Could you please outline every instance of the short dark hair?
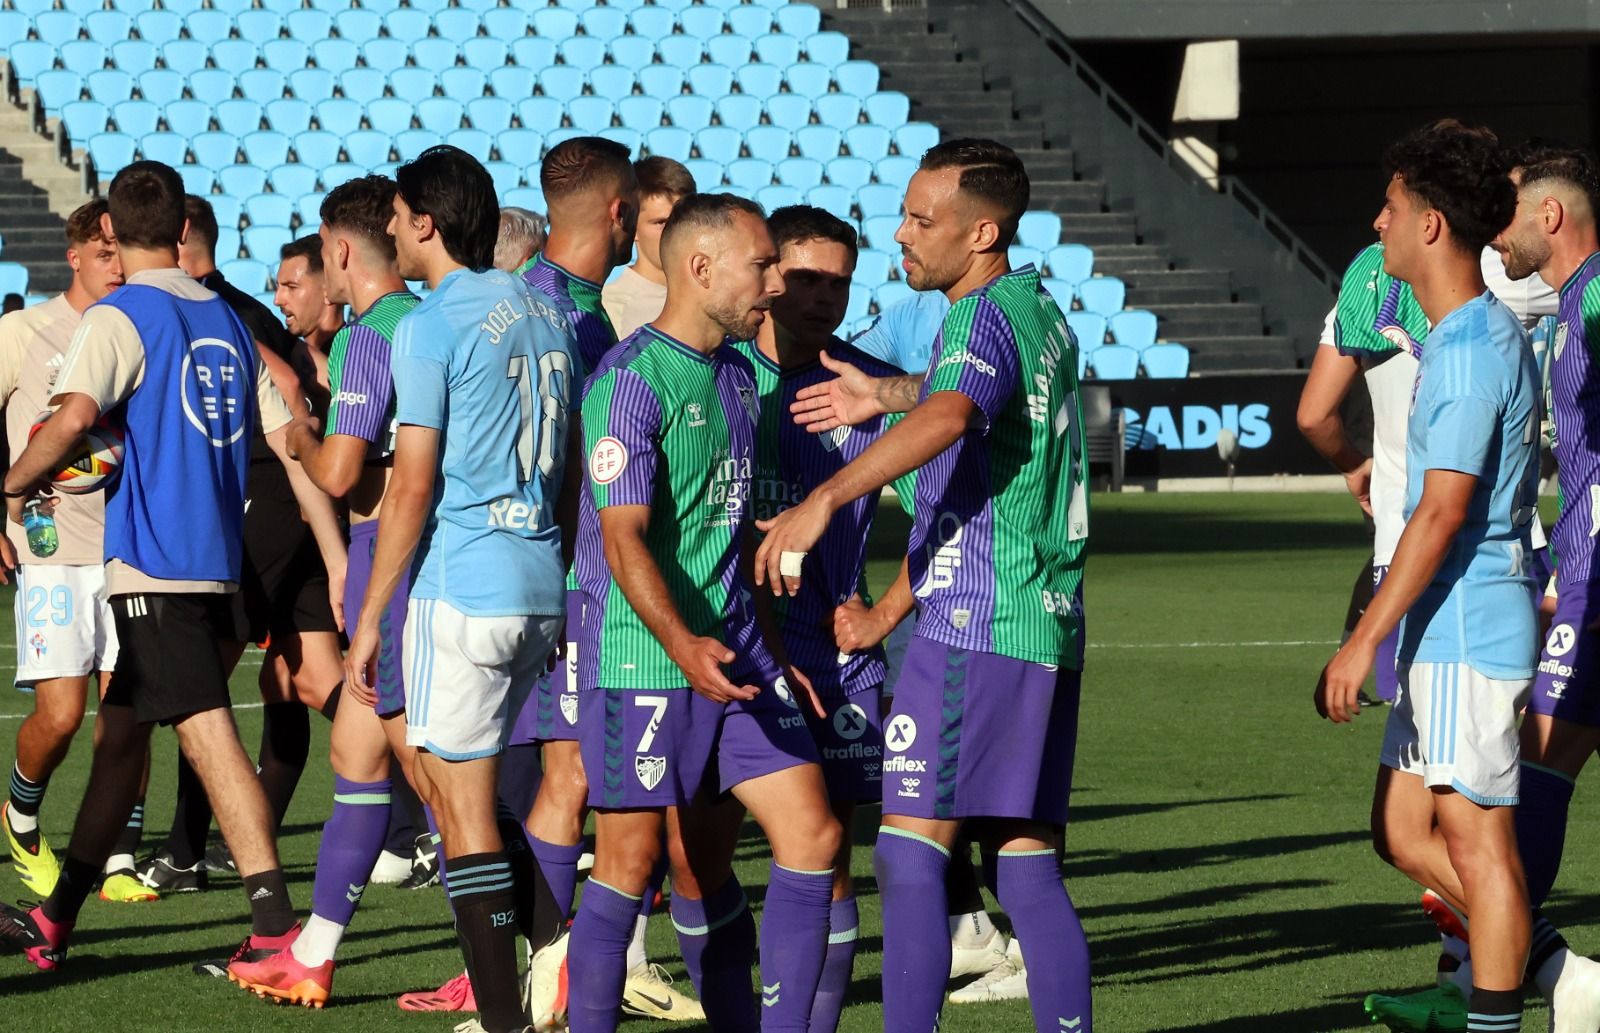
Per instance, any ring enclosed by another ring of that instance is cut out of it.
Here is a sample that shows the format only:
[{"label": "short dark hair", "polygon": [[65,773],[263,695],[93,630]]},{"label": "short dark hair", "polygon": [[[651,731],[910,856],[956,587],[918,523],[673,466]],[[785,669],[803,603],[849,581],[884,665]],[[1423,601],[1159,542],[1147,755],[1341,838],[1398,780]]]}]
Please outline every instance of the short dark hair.
[{"label": "short dark hair", "polygon": [[998,247],[1007,248],[1013,242],[1021,215],[1028,209],[1031,187],[1025,167],[1014,151],[1001,143],[986,139],[962,138],[937,144],[923,155],[919,167],[922,171],[935,171],[953,168],[960,169],[959,189],[998,209],[1001,236]]},{"label": "short dark hair", "polygon": [[1583,192],[1593,205],[1600,206],[1600,177],[1594,158],[1588,150],[1533,137],[1510,150],[1508,159],[1513,169],[1521,171],[1521,183],[1525,187],[1531,184],[1558,181]]},{"label": "short dark hair", "polygon": [[23,295],[13,292],[9,292],[4,295],[3,301],[0,301],[0,311],[7,313],[20,310],[25,307],[25,299]]},{"label": "short dark hair", "polygon": [[553,147],[544,157],[540,170],[540,184],[548,205],[558,205],[566,198],[591,187],[606,178],[621,182],[633,177],[634,171],[627,146],[599,136],[582,136],[566,140]]},{"label": "short dark hair", "polygon": [[1398,176],[1407,192],[1441,214],[1449,227],[1452,240],[1462,250],[1476,255],[1509,224],[1516,210],[1516,191],[1509,178],[1511,167],[1509,155],[1494,133],[1485,127],[1469,126],[1455,119],[1443,119],[1419,128],[1393,143],[1384,154],[1384,170],[1390,177]]},{"label": "short dark hair", "polygon": [[775,209],[767,219],[767,225],[780,254],[786,245],[818,239],[832,241],[846,246],[854,257],[858,251],[857,231],[847,223],[823,209],[807,205],[791,205]]},{"label": "short dark hair", "polygon": [[396,181],[385,176],[373,174],[353,179],[339,185],[327,194],[320,205],[319,213],[322,224],[335,229],[351,232],[365,240],[379,255],[391,260],[396,256],[394,238],[386,231],[394,213],[393,202],[396,191]]},{"label": "short dark hair", "polygon": [[395,173],[397,192],[415,214],[431,216],[450,257],[470,269],[480,272],[491,267],[499,225],[499,205],[493,181],[485,167],[465,151],[450,145],[436,145],[425,150],[415,159],[399,166]]},{"label": "short dark hair", "polygon": [[665,156],[655,155],[634,162],[634,169],[639,185],[641,199],[660,196],[672,198],[674,202],[696,194],[697,187],[692,175],[682,163]]},{"label": "short dark hair", "polygon": [[761,206],[754,201],[728,193],[697,193],[678,202],[663,228],[660,246],[664,252],[670,248],[677,237],[685,233],[706,229],[726,229],[731,226],[735,215],[741,212],[752,215],[764,221],[766,216]]},{"label": "short dark hair", "polygon": [[107,202],[113,230],[120,245],[136,248],[176,248],[182,235],[185,217],[185,194],[181,177],[169,166],[157,161],[143,160],[125,166],[114,177],[107,193]]},{"label": "short dark hair", "polygon": [[285,262],[294,258],[306,258],[309,272],[320,275],[323,271],[323,265],[321,249],[321,237],[317,234],[308,234],[283,245],[280,250],[280,262]]},{"label": "short dark hair", "polygon": [[68,217],[64,226],[68,245],[75,248],[94,240],[103,240],[102,217],[108,210],[107,201],[103,198],[95,198],[75,209]]},{"label": "short dark hair", "polygon": [[204,239],[205,250],[213,253],[219,237],[219,231],[214,209],[208,201],[198,195],[186,194],[184,200],[185,216],[188,220],[190,229],[189,240],[192,246],[198,239]]}]

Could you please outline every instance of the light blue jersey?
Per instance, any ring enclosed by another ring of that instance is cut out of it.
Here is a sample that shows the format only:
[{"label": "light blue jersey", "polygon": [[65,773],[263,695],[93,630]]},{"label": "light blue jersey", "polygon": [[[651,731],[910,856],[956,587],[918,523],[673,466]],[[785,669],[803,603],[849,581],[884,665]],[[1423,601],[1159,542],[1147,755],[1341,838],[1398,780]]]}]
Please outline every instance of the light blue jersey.
[{"label": "light blue jersey", "polygon": [[434,291],[399,323],[393,342],[397,423],[434,428],[440,432],[440,466],[432,511],[419,546],[411,599],[442,599],[461,612],[474,616],[564,615],[564,574],[555,506],[562,479],[568,410],[575,399],[573,334],[553,301],[508,273],[457,271],[445,277]]},{"label": "light blue jersey", "polygon": [[1454,470],[1478,477],[1465,521],[1434,578],[1401,624],[1400,661],[1465,663],[1487,677],[1511,680],[1531,677],[1539,645],[1528,564],[1531,525],[1537,500],[1539,372],[1522,325],[1512,311],[1487,292],[1447,315],[1430,333],[1420,364],[1408,428],[1406,520],[1410,520],[1422,497],[1426,471]]},{"label": "light blue jersey", "polygon": [[952,306],[949,300],[942,291],[923,291],[909,296],[886,309],[873,324],[850,342],[861,351],[906,371],[919,374],[928,368],[934,343]]}]

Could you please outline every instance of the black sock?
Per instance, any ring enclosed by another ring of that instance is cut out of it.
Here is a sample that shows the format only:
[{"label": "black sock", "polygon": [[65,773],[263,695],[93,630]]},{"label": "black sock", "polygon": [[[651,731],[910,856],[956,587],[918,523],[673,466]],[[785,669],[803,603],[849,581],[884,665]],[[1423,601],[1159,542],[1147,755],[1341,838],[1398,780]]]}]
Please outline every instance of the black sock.
[{"label": "black sock", "polygon": [[413,853],[417,836],[427,832],[426,821],[420,817],[421,803],[397,759],[390,758],[390,775],[392,784],[389,826],[385,849],[400,856],[410,858]]},{"label": "black sock", "polygon": [[946,879],[947,915],[971,914],[985,909],[977,870],[971,862],[971,844],[964,838],[960,838],[953,846]]},{"label": "black sock", "polygon": [[463,949],[482,1024],[491,1033],[523,1029],[528,1021],[521,1004],[516,945],[517,926],[514,882],[509,861],[503,852],[466,855],[446,860],[450,900],[456,916],[456,927]]},{"label": "black sock", "polygon": [[274,817],[274,828],[280,828],[308,758],[310,745],[309,712],[305,705],[296,701],[265,705],[261,743],[257,763],[258,776]]},{"label": "black sock", "polygon": [[19,766],[14,765],[10,783],[10,810],[15,813],[30,816],[37,816],[49,781],[48,776],[36,781],[24,777]]},{"label": "black sock", "polygon": [[128,820],[120,833],[112,851],[113,855],[124,854],[136,857],[140,848],[144,823],[144,800],[141,796],[135,803]]},{"label": "black sock", "polygon": [[342,695],[344,684],[341,680],[329,693],[320,709],[320,713],[331,722],[335,718]]},{"label": "black sock", "polygon": [[277,937],[289,931],[297,921],[286,885],[282,867],[243,877],[244,888],[250,904],[252,919],[252,935],[260,937]]},{"label": "black sock", "polygon": [[188,760],[180,749],[178,760],[178,777],[173,819],[167,842],[167,849],[171,856],[174,868],[182,869],[193,868],[204,855],[206,838],[213,816],[204,785]]},{"label": "black sock", "polygon": [[63,862],[57,883],[51,894],[42,904],[44,915],[53,922],[74,923],[84,902],[100,881],[101,865],[76,860],[69,854]]},{"label": "black sock", "polygon": [[1474,986],[1471,995],[1468,1015],[1467,1030],[1471,1033],[1512,1033],[1521,1029],[1522,1007],[1522,993],[1521,989],[1509,990],[1487,990]]},{"label": "black sock", "polygon": [[528,844],[520,821],[508,812],[501,812],[497,821],[514,881],[515,900],[518,916],[518,927],[532,949],[537,950],[556,940],[565,928],[565,917]]},{"label": "black sock", "polygon": [[1563,935],[1546,919],[1538,912],[1534,912],[1531,941],[1528,963],[1525,970],[1528,978],[1533,978],[1544,964],[1555,954],[1568,948],[1568,944]]}]

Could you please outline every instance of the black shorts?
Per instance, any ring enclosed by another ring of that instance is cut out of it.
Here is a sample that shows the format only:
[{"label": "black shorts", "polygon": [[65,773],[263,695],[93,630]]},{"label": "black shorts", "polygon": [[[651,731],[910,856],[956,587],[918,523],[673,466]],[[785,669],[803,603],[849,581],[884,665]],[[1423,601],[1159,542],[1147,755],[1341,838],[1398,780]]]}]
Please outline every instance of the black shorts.
[{"label": "black shorts", "polygon": [[244,554],[239,591],[231,597],[228,622],[222,629],[223,637],[231,641],[262,643],[270,636],[281,638],[299,632],[338,631],[328,596],[328,576],[315,540],[304,520],[282,464],[275,457],[269,461],[251,463],[247,481],[247,507],[243,530]]},{"label": "black shorts", "polygon": [[112,596],[110,602],[119,643],[119,653],[104,704],[131,707],[138,722],[169,724],[195,713],[229,706],[228,675],[219,652],[219,631],[228,624],[230,595],[198,593],[150,593]]}]

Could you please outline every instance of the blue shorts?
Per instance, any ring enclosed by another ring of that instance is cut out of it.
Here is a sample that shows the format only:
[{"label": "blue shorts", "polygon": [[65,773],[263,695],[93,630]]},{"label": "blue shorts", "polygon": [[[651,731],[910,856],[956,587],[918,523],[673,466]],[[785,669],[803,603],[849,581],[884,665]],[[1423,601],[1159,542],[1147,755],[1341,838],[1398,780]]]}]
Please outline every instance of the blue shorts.
[{"label": "blue shorts", "polygon": [[876,686],[850,695],[822,699],[829,716],[820,719],[809,707],[802,707],[807,724],[818,747],[824,779],[830,800],[837,802],[874,803],[881,799],[883,747],[883,725],[881,687]]}]

